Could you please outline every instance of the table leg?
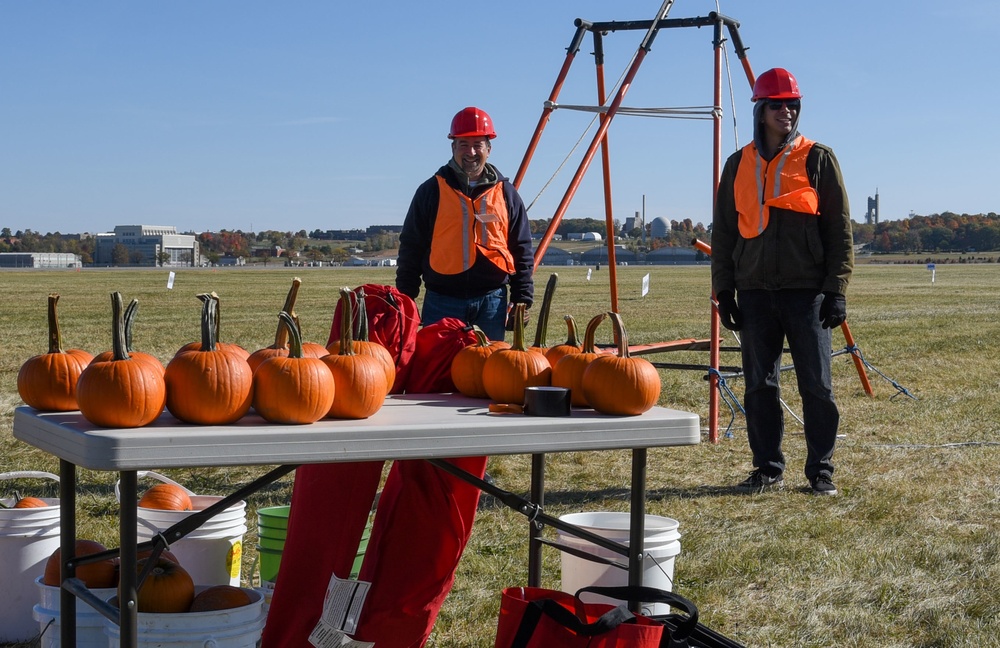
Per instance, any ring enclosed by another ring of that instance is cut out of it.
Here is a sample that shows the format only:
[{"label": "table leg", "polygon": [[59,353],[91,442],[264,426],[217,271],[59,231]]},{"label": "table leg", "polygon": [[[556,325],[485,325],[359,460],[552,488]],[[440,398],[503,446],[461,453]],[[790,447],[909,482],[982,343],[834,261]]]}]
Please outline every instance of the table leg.
[{"label": "table leg", "polygon": [[[61,553],[60,584],[75,576],[75,567],[67,566],[75,556],[76,524],[76,465],[60,459],[60,480],[59,484],[60,500],[60,537]],[[76,646],[76,596],[70,591],[64,588],[60,592],[60,606],[62,622],[60,629],[60,640],[62,646]]]},{"label": "table leg", "polygon": [[[539,587],[541,582],[542,562],[542,549],[543,545],[541,540],[544,524],[534,519],[529,519],[528,575],[528,585],[532,587]],[[539,507],[544,507],[545,473],[545,454],[533,454],[531,460],[531,501]]]},{"label": "table leg", "polygon": [[[646,495],[647,452],[645,448],[632,450],[632,474],[631,478],[630,527],[629,552],[628,557],[629,563],[628,586],[641,586],[643,578],[643,567],[645,555],[644,548],[644,532]],[[637,601],[629,601],[629,608],[634,612],[641,612],[641,603]]]},{"label": "table leg", "polygon": [[119,475],[121,485],[120,490],[120,526],[119,531],[120,553],[119,625],[120,637],[119,645],[123,648],[132,648],[138,644],[137,616],[137,594],[136,589],[137,579],[136,566],[137,544],[137,471],[121,471]]}]

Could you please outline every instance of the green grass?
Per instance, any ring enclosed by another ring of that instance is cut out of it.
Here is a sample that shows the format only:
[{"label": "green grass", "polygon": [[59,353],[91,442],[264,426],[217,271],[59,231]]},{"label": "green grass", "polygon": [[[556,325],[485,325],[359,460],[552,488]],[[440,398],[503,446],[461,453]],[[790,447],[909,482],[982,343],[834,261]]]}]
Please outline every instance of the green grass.
[{"label": "green grass", "polygon": [[[1000,333],[1000,265],[956,265],[938,267],[935,284],[921,265],[858,265],[848,298],[849,319],[858,347],[873,366],[919,399],[908,398],[875,371],[869,372],[875,396],[867,397],[848,355],[834,359],[835,388],[843,416],[835,459],[839,498],[816,498],[806,494],[804,438],[797,420],[786,416],[787,490],[753,497],[736,495],[729,489],[751,469],[742,416],[735,416],[729,438],[730,410],[720,407],[720,443],[649,451],[648,512],[679,519],[682,551],[675,561],[675,590],[697,602],[708,625],[751,646],[999,646],[1000,639],[1000,403],[997,399]],[[392,282],[392,269],[200,269],[179,272],[173,290],[166,290],[166,271],[0,271],[7,306],[0,315],[0,469],[58,470],[56,459],[11,438],[12,412],[17,405],[16,372],[25,359],[46,350],[45,303],[48,292],[58,292],[65,345],[97,352],[110,348],[109,291],[140,299],[134,346],[167,360],[180,345],[198,338],[199,292],[216,291],[222,298],[222,338],[253,350],[272,343],[277,312],[294,275],[303,277],[297,308],[306,339],[325,343],[339,286]],[[429,646],[492,647],[501,588],[526,584],[526,520],[511,510],[487,507],[482,512]],[[708,267],[619,267],[619,308],[634,344],[709,336]],[[630,468],[629,452],[555,454],[548,458],[546,511],[556,515],[577,511],[626,510]],[[571,313],[581,325],[609,304],[607,266],[586,279],[586,267],[540,269],[539,291],[552,270],[559,274],[547,344],[563,341],[562,315]],[[79,495],[82,534],[115,545],[117,517],[112,474],[82,470]],[[702,371],[660,370],[664,385],[660,404],[698,413],[707,432],[708,388]],[[220,494],[264,472],[259,467],[165,471],[201,493]],[[289,502],[290,477],[250,498],[244,575],[254,557],[256,508]],[[520,494],[528,490],[529,460],[525,456],[493,457],[489,470],[502,486]],[[549,549],[544,554],[544,585],[558,588],[560,555]],[[706,365],[706,352],[680,352],[649,357],[658,361]],[[784,374],[784,398],[793,413],[801,411],[792,373]],[[640,296],[642,276],[651,273],[650,294]],[[610,327],[601,329],[598,342],[610,342]],[[29,483],[18,488],[52,494]],[[737,364],[739,359],[726,354],[722,363]],[[742,382],[730,381],[741,399]]]}]

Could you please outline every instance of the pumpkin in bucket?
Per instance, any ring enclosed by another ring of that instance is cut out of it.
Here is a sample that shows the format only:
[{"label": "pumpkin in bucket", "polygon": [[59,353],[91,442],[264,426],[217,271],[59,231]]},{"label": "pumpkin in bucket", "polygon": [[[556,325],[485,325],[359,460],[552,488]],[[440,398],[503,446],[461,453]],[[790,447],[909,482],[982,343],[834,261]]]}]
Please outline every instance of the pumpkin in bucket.
[{"label": "pumpkin in bucket", "polygon": [[163,483],[155,485],[148,489],[139,500],[138,506],[142,508],[164,510],[189,511],[193,509],[192,502],[188,493],[182,488],[174,484]]},{"label": "pumpkin in bucket", "polygon": [[[183,613],[189,610],[195,596],[195,589],[192,577],[183,567],[161,555],[149,572],[145,580],[139,588],[137,594],[137,605],[139,613]],[[140,576],[149,559],[137,560],[136,575]]]},{"label": "pumpkin in bucket", "polygon": [[[81,580],[89,588],[93,589],[114,587],[117,582],[117,558],[109,558],[97,562],[80,565],[75,569],[75,577]],[[61,549],[57,548],[47,560],[43,574],[42,583],[47,586],[58,587],[61,582]],[[77,539],[75,543],[74,556],[79,557],[98,553],[108,550],[103,544],[92,540],[84,539]]]},{"label": "pumpkin in bucket", "polygon": [[197,594],[193,600],[189,611],[193,613],[229,609],[245,606],[251,604],[251,597],[244,589],[229,585],[214,585]]}]

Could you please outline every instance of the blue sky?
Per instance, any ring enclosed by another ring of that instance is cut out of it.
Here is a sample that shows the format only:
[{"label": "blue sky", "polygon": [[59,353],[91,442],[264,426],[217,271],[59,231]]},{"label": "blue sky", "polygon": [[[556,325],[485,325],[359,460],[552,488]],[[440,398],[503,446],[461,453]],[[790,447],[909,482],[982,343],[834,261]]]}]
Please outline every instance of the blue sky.
[{"label": "blue sky", "polygon": [[[659,0],[508,1],[498,4],[321,1],[271,2],[248,0],[75,2],[0,0],[0,227],[48,232],[105,232],[120,224],[176,225],[181,231],[339,229],[401,223],[414,189],[450,157],[446,136],[452,114],[469,104],[489,111],[499,132],[490,161],[513,179],[565,57],[577,17],[592,21],[650,20],[662,5]],[[735,18],[755,74],[779,65],[796,74],[804,96],[801,132],[834,148],[846,177],[854,220],[862,221],[869,197],[879,190],[883,220],[945,211],[983,213],[1000,211],[997,105],[995,33],[1000,7],[996,0],[789,2],[770,0],[718,0],[720,13]],[[711,222],[712,122],[618,115],[609,129],[614,216],[622,220],[645,207],[645,217]],[[661,30],[624,99],[626,107],[706,106],[712,99],[712,29]],[[557,109],[546,128],[520,190],[534,219],[551,218],[594,135],[591,113]],[[751,137],[749,88],[732,47],[727,43],[734,106],[727,78],[723,87],[723,157]],[[597,98],[590,36],[586,37],[558,99],[563,105],[593,105]],[[609,93],[625,71],[643,33],[621,30],[605,36],[605,75]],[[566,218],[604,218],[599,155],[571,201]],[[669,18],[704,16],[717,8],[716,0],[675,0]]]}]

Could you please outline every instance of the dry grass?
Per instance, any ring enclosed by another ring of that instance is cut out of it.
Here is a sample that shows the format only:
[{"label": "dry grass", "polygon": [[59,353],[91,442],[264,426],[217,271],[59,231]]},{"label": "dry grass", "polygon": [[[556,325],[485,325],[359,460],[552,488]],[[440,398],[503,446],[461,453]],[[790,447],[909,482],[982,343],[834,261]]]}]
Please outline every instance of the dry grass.
[{"label": "dry grass", "polygon": [[[996,531],[1000,516],[1000,408],[996,395],[1000,265],[941,266],[932,285],[928,271],[919,266],[858,266],[849,297],[850,325],[865,359],[920,400],[900,395],[889,381],[870,371],[875,396],[868,398],[847,355],[834,360],[835,386],[842,413],[842,437],[835,457],[839,498],[809,497],[802,469],[805,451],[800,424],[787,416],[786,450],[789,466],[786,491],[746,498],[729,490],[750,468],[742,417],[733,418],[732,437],[722,436],[719,443],[649,452],[649,512],[680,520],[683,550],[675,562],[675,589],[699,603],[705,623],[751,646],[1000,646],[1000,543]],[[197,338],[198,292],[215,290],[222,296],[222,338],[254,349],[271,344],[278,309],[293,275],[290,270],[183,270],[170,292],[163,271],[1,272],[0,283],[9,304],[0,317],[0,469],[57,470],[56,460],[11,438],[12,410],[20,404],[15,385],[16,370],[27,357],[45,350],[45,295],[58,291],[65,343],[97,352],[109,348],[108,293],[114,289],[141,300],[135,346],[167,360],[180,345]],[[491,647],[501,588],[526,583],[526,520],[510,510],[484,508],[430,646]],[[619,268],[620,309],[633,343],[708,336],[708,269],[703,267]],[[626,510],[630,468],[629,452],[550,455],[546,509],[553,514],[587,510]],[[300,269],[303,282],[298,309],[307,339],[325,342],[338,286],[392,281],[392,270]],[[548,339],[550,346],[564,339],[560,316],[570,312],[580,323],[608,305],[606,266],[585,280],[586,268],[555,268],[560,274]],[[113,474],[80,471],[80,502],[83,533],[115,545],[117,505],[112,497]],[[699,413],[707,427],[708,393],[703,371],[663,370],[663,404]],[[261,473],[261,468],[167,471],[199,492],[220,493]],[[501,485],[519,494],[528,490],[527,457],[493,457],[489,469]],[[291,480],[285,479],[250,499],[251,529],[256,508],[288,502]],[[545,551],[544,585],[559,586],[559,554]],[[708,354],[689,352],[655,356],[658,361],[705,364]],[[800,411],[792,374],[785,374],[785,398],[792,412]],[[640,297],[641,278],[650,272],[651,294]],[[246,540],[248,569],[256,539],[252,529]],[[723,433],[732,416],[724,405],[720,416]],[[732,380],[735,395],[742,397],[742,383]]]}]

